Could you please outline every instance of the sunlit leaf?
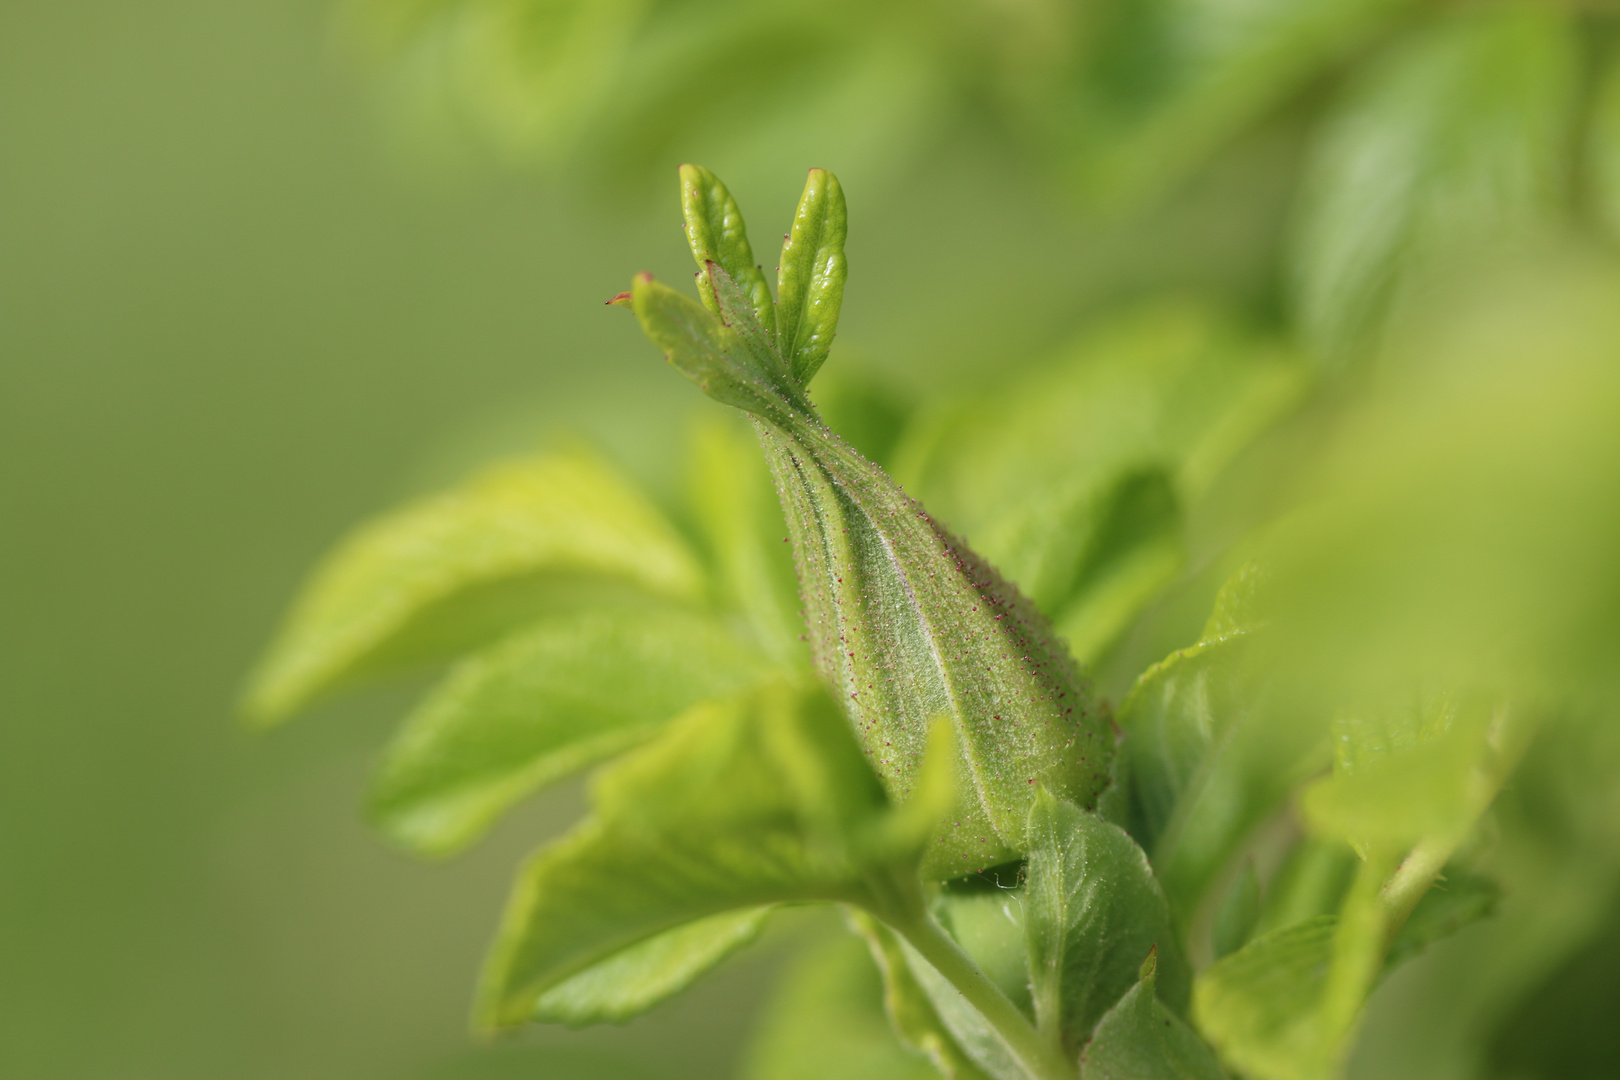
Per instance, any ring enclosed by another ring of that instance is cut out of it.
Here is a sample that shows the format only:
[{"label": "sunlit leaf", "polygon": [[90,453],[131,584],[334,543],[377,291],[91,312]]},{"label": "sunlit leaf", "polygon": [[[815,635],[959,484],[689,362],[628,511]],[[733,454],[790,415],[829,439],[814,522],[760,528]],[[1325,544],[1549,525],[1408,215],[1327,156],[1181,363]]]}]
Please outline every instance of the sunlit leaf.
[{"label": "sunlit leaf", "polygon": [[461,663],[415,712],[386,757],[371,798],[378,824],[395,840],[426,854],[453,851],[480,835],[497,816],[526,794],[641,741],[678,713],[698,701],[727,695],[767,674],[766,662],[708,617],[676,611],[589,611],[549,619]]},{"label": "sunlit leaf", "polygon": [[1310,165],[1295,259],[1303,323],[1320,351],[1331,357],[1358,344],[1405,271],[1423,260],[1484,245],[1493,248],[1551,220],[1563,189],[1578,58],[1566,13],[1526,3],[1451,11],[1423,32],[1400,40],[1380,61],[1363,70],[1318,139]]},{"label": "sunlit leaf", "polygon": [[844,246],[847,229],[847,213],[842,190],[835,176],[823,169],[812,169],[788,236],[782,248],[779,271],[777,326],[780,348],[799,384],[808,384],[827,357],[837,327],[847,269]]},{"label": "sunlit leaf", "polygon": [[595,814],[568,836],[538,853],[523,870],[486,970],[481,1017],[496,1027],[523,1022],[539,997],[571,977],[648,938],[713,915],[782,901],[837,900],[883,907],[870,890],[869,874],[914,866],[948,796],[949,745],[935,754],[915,804],[891,812],[886,797],[832,703],[821,694],[769,684],[735,700],[696,706],[652,742],[602,773],[594,788]]},{"label": "sunlit leaf", "polygon": [[[682,204],[688,241],[699,267],[698,290],[704,305],[717,315],[721,313],[707,263],[716,263],[741,291],[765,335],[774,340],[776,328],[775,308],[766,279],[751,250],[741,212],[727,188],[708,169],[688,163],[680,168]],[[802,312],[794,310],[795,326]]]},{"label": "sunlit leaf", "polygon": [[1144,974],[1101,1019],[1081,1056],[1081,1080],[1222,1080],[1223,1074],[1210,1051],[1178,1016],[1165,1007],[1156,994],[1155,957],[1143,964]]},{"label": "sunlit leaf", "polygon": [[[1103,1015],[1137,982],[1144,959],[1157,947],[1160,955],[1173,955],[1176,948],[1165,901],[1143,852],[1123,830],[1042,791],[1031,811],[1031,844],[1024,895],[1024,916],[1036,1013],[1042,1030],[1062,1032],[1074,1053]],[[1179,969],[1164,990],[1169,1000],[1184,1006],[1187,990],[1185,969]]]},{"label": "sunlit leaf", "polygon": [[685,989],[700,976],[757,937],[771,909],[764,907],[710,916],[644,940],[585,969],[543,993],[535,1004],[532,1020],[563,1023],[572,1026],[626,1021]]},{"label": "sunlit leaf", "polygon": [[418,501],[360,528],[329,555],[304,589],[251,684],[243,709],[261,723],[282,719],[323,691],[369,670],[410,659],[449,655],[545,608],[545,588],[555,581],[594,577],[615,580],[657,596],[693,600],[702,594],[702,573],[692,554],[655,508],[599,462],[580,455],[549,457],[492,467],[450,493]]}]

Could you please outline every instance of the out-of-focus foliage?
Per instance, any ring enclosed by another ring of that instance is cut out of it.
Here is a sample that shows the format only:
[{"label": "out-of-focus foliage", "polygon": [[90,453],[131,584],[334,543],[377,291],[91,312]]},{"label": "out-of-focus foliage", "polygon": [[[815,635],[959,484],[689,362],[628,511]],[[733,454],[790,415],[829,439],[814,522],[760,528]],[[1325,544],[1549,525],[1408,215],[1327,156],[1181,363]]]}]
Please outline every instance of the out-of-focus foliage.
[{"label": "out-of-focus foliage", "polygon": [[[922,400],[894,405],[809,388],[831,351],[846,279],[844,194],[829,173],[813,170],[772,291],[727,190],[707,169],[682,168],[687,238],[698,263],[698,300],[643,275],[620,298],[671,363],[717,400],[752,414],[784,511],[740,429],[712,425],[692,441],[689,535],[610,476],[579,497],[535,487],[489,510],[485,482],[364,529],[311,585],[249,700],[271,718],[328,688],[411,661],[463,657],[406,728],[379,781],[377,813],[392,836],[429,853],[463,845],[530,790],[630,750],[600,776],[593,816],[525,869],[486,981],[486,1020],[620,1020],[681,989],[752,935],[770,904],[842,901],[877,962],[896,1043],[880,1035],[872,976],[835,954],[807,959],[767,1023],[751,1067],[762,1078],[793,1075],[793,1055],[842,1022],[888,1067],[1003,1080],[1163,1075],[1307,1080],[1378,1067],[1352,1057],[1384,987],[1451,962],[1450,934],[1490,943],[1466,994],[1431,987],[1421,1004],[1467,1034],[1435,1046],[1448,1075],[1555,1075],[1569,959],[1602,924],[1616,886],[1620,613],[1620,78],[1608,16],[1508,1],[1453,9],[1376,0],[800,6],[517,0],[365,0],[353,9],[403,79],[546,169],[617,174],[699,148],[746,173],[807,142],[897,173],[941,127],[978,114],[1081,207],[1144,209],[1244,134],[1270,121],[1298,132],[1269,309],[1228,311],[1218,297],[1136,298],[1091,316],[1069,345],[966,390],[919,378]],[[1121,683],[1112,741],[1070,661]],[[890,456],[900,487],[840,435]],[[549,458],[522,468],[536,475],[582,466]],[[1586,772],[1555,756],[1584,746]]]}]

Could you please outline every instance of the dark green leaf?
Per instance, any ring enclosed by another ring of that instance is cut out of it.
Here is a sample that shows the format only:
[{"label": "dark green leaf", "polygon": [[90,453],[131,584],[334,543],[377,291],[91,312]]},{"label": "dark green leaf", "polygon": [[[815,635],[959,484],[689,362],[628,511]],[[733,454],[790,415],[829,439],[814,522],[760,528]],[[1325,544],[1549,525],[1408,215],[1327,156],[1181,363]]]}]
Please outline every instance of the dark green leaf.
[{"label": "dark green leaf", "polygon": [[541,994],[531,1017],[539,1022],[558,1022],[574,1027],[606,1022],[621,1023],[677,994],[732,953],[756,939],[771,909],[763,907],[711,916],[648,938],[583,970]]},{"label": "dark green leaf", "polygon": [[847,229],[847,213],[842,189],[834,175],[822,169],[812,169],[781,254],[778,275],[778,334],[781,351],[799,385],[807,385],[827,358],[838,322],[847,270],[844,246]]},{"label": "dark green leaf", "polygon": [[1146,972],[1101,1019],[1081,1056],[1082,1080],[1223,1080],[1223,1075],[1212,1053],[1183,1022],[1160,1002],[1155,992],[1154,960],[1150,958],[1143,966]]},{"label": "dark green leaf", "polygon": [[373,811],[381,828],[397,841],[425,854],[453,851],[477,837],[507,808],[526,794],[641,741],[682,710],[698,701],[727,695],[767,674],[766,662],[707,617],[675,611],[608,611],[582,613],[549,619],[460,664],[414,714],[387,755],[373,793]]},{"label": "dark green leaf", "polygon": [[684,599],[702,595],[702,574],[693,556],[656,509],[600,463],[577,454],[517,462],[490,468],[453,492],[416,502],[360,528],[329,555],[304,589],[278,637],[253,678],[243,709],[261,723],[282,719],[325,690],[386,663],[390,653],[450,654],[512,625],[514,614],[535,616],[534,582],[551,577],[595,576],[618,580],[655,595]]},{"label": "dark green leaf", "polygon": [[1214,956],[1219,959],[1236,951],[1249,940],[1258,922],[1261,910],[1260,884],[1253,860],[1246,861],[1217,908],[1211,931]]},{"label": "dark green leaf", "polygon": [[791,964],[767,1007],[741,1073],[746,1080],[927,1080],[939,1075],[923,1054],[905,1048],[885,1017],[883,981],[867,949],[856,936],[842,932],[834,938],[819,937]]},{"label": "dark green leaf", "polygon": [[[1160,956],[1174,956],[1176,948],[1163,895],[1143,853],[1123,830],[1042,791],[1031,809],[1029,858],[1024,899],[1024,918],[1035,1009],[1041,1030],[1062,1033],[1067,1045],[1076,1052],[1103,1014],[1137,981],[1144,958],[1157,947]],[[1186,1003],[1186,970],[1175,964],[1167,994],[1173,1002]]]},{"label": "dark green leaf", "polygon": [[1332,357],[1360,343],[1405,272],[1434,257],[1482,248],[1493,250],[1550,221],[1563,192],[1578,56],[1567,12],[1527,3],[1452,10],[1423,32],[1401,40],[1381,61],[1361,72],[1340,108],[1323,129],[1310,164],[1295,262],[1303,321],[1319,350]]}]

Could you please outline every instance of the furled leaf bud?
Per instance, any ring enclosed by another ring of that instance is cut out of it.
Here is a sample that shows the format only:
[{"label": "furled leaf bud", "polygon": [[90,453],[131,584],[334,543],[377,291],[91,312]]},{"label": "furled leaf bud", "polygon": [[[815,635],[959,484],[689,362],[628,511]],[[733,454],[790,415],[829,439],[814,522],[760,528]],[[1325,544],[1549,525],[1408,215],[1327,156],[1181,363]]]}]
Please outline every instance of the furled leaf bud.
[{"label": "furled leaf bud", "polygon": [[974,871],[1023,853],[1030,806],[1039,787],[1088,806],[1107,784],[1113,743],[1106,721],[1094,711],[1076,665],[1041,613],[992,567],[933,519],[890,478],[822,423],[804,389],[832,343],[845,276],[843,194],[832,174],[813,170],[783,254],[779,305],[772,305],[748,244],[740,212],[724,186],[708,171],[689,165],[681,170],[688,239],[698,260],[703,307],[642,275],[633,286],[633,306],[640,323],[671,363],[716,399],[751,413],[774,474],[793,545],[815,665],[842,704],[891,798],[910,797],[934,717],[948,716],[957,730],[959,796],[925,859],[924,872],[940,879]]}]

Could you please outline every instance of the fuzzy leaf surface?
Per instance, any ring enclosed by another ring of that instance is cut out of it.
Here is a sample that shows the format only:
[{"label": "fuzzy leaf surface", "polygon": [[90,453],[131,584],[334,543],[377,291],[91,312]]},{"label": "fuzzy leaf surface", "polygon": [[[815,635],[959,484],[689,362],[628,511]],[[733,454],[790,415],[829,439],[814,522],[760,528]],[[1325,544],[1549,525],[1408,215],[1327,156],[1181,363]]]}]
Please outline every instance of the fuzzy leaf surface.
[{"label": "fuzzy leaf surface", "polygon": [[699,267],[699,293],[705,305],[717,315],[721,312],[713,294],[713,285],[707,263],[714,262],[733,280],[744,296],[764,334],[775,336],[775,309],[764,273],[756,263],[747,235],[741,211],[727,188],[706,168],[688,164],[680,168],[682,205],[688,242]]},{"label": "fuzzy leaf surface", "polygon": [[[1144,853],[1123,830],[1042,791],[1032,806],[1024,920],[1036,1016],[1043,1031],[1061,1032],[1069,1049],[1076,1052],[1106,1011],[1137,983],[1144,960],[1157,948],[1159,957],[1173,956],[1176,947],[1164,898]],[[1171,1002],[1184,1006],[1188,990],[1186,972],[1177,964],[1166,992]]]},{"label": "fuzzy leaf surface", "polygon": [[243,706],[250,719],[268,723],[287,717],[324,691],[373,669],[408,659],[438,658],[477,642],[546,606],[534,586],[555,579],[601,578],[620,581],[649,594],[682,600],[700,597],[704,579],[696,559],[660,513],[607,467],[577,454],[514,462],[487,469],[453,492],[417,501],[359,528],[328,556],[302,591],[278,637],[256,671]]},{"label": "fuzzy leaf surface", "polygon": [[541,787],[636,744],[693,703],[730,694],[768,674],[767,662],[709,617],[679,610],[597,610],[556,617],[542,622],[461,663],[413,714],[388,752],[372,794],[372,812],[380,827],[398,842],[423,854],[445,854],[472,841],[517,800]]},{"label": "fuzzy leaf surface", "polygon": [[1223,1080],[1224,1075],[1210,1050],[1184,1022],[1161,1002],[1155,992],[1156,977],[1152,971],[1140,978],[1101,1019],[1081,1055],[1081,1080]]}]

